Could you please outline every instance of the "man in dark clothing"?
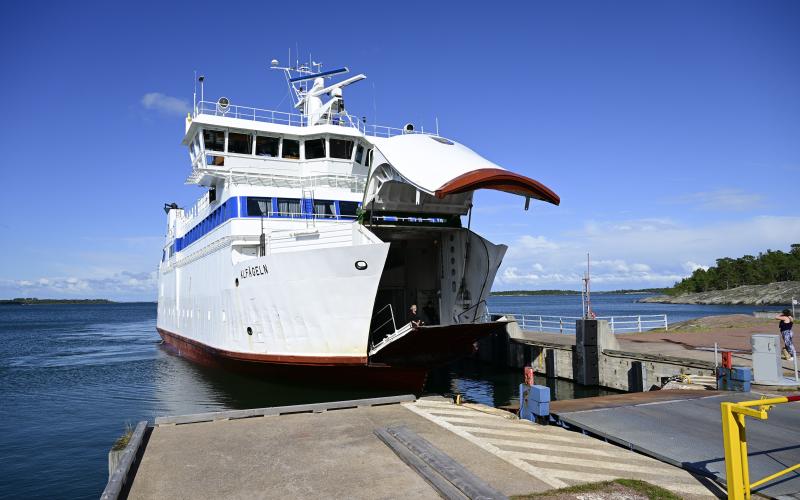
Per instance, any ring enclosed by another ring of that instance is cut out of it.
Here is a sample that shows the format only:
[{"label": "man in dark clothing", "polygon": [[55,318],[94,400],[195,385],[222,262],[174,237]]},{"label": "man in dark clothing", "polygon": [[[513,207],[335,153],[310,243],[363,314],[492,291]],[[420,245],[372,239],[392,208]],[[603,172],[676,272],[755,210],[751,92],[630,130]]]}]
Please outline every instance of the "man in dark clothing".
[{"label": "man in dark clothing", "polygon": [[412,326],[416,327],[423,326],[424,322],[417,312],[417,308],[416,304],[412,304],[409,310],[408,320],[412,325]]}]

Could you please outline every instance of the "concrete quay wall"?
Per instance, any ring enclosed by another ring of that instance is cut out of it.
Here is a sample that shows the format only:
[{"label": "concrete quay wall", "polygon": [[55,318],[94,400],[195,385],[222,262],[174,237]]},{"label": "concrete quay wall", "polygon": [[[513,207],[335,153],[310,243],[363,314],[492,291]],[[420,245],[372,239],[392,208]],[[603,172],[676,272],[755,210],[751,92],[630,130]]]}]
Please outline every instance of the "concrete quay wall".
[{"label": "concrete quay wall", "polygon": [[605,321],[593,321],[596,325],[594,331],[587,336],[577,335],[577,341],[573,342],[570,336],[556,334],[548,335],[550,341],[542,340],[541,336],[527,335],[512,322],[505,333],[480,341],[477,356],[479,360],[513,368],[533,367],[536,373],[545,376],[571,380],[583,385],[593,385],[625,391],[645,391],[655,386],[661,386],[666,378],[679,375],[694,375],[715,376],[713,363],[695,359],[621,350]]}]

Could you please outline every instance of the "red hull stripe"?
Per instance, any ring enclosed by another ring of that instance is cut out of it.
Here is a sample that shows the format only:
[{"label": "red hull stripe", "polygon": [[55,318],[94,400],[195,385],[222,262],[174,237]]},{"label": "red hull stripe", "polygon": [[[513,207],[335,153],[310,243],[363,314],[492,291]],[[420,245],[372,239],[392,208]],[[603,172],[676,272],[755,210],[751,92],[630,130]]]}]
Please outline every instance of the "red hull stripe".
[{"label": "red hull stripe", "polygon": [[193,350],[202,350],[205,354],[226,359],[256,363],[307,366],[362,366],[367,364],[367,356],[310,356],[278,355],[247,353],[226,350],[213,347],[164,329],[158,328],[158,332],[164,341],[180,349],[188,347]]}]

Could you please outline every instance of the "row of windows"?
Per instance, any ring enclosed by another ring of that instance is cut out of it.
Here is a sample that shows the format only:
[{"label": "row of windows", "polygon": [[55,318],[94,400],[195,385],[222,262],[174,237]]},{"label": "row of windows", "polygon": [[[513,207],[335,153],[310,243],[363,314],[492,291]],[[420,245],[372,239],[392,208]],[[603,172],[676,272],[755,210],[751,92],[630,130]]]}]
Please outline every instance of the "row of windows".
[{"label": "row of windows", "polygon": [[179,251],[193,243],[224,222],[237,216],[236,211],[236,199],[230,198],[219,206],[200,222],[197,224],[182,237],[176,239],[175,246],[175,250]]},{"label": "row of windows", "polygon": [[[300,159],[301,154],[300,140],[234,132],[228,132],[227,151],[225,138],[226,132],[221,130],[203,129],[202,138],[206,151],[254,155],[262,157],[280,157],[286,159]],[[304,159],[316,159],[327,158],[351,160],[363,165],[370,166],[370,156],[362,143],[356,145],[354,140],[339,138],[316,138],[304,140]],[[200,135],[199,134],[191,144],[193,157],[201,152]]]},{"label": "row of windows", "polygon": [[306,218],[310,217],[334,219],[351,219],[356,217],[360,202],[329,200],[315,200],[291,198],[247,197],[242,206],[242,217],[265,217]]},{"label": "row of windows", "polygon": [[247,197],[233,197],[228,199],[186,233],[183,237],[177,238],[162,254],[162,260],[172,257],[175,252],[183,250],[215,228],[230,219],[238,217],[305,218],[317,217],[327,219],[352,220],[356,218],[360,202],[350,201],[297,199],[293,198]]}]

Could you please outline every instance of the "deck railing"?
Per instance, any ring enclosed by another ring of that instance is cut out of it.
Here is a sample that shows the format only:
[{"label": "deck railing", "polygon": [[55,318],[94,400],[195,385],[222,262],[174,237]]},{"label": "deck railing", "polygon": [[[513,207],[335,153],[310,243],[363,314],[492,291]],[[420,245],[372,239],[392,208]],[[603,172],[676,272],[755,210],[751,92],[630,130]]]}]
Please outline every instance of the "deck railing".
[{"label": "deck railing", "polygon": [[[229,105],[224,111],[218,108],[217,102],[207,101],[199,101],[195,110],[194,116],[202,115],[218,116],[293,126],[306,126],[308,122],[307,116],[295,113],[235,105]],[[340,113],[331,118],[322,120],[321,124],[326,124],[350,127],[361,131],[364,135],[378,137],[389,137],[413,133],[426,133],[423,127],[421,130],[407,131],[401,128],[370,124],[367,124],[355,117],[345,113]]]},{"label": "deck railing", "polygon": [[[559,316],[543,315],[521,314],[510,312],[497,313],[493,311],[492,315],[509,315],[514,317],[521,329],[546,333],[558,333],[575,334],[575,321],[583,318],[574,316]],[[668,329],[668,321],[666,313],[659,315],[611,316],[599,316],[595,319],[608,321],[612,333],[624,333],[641,332],[658,328]]]}]

